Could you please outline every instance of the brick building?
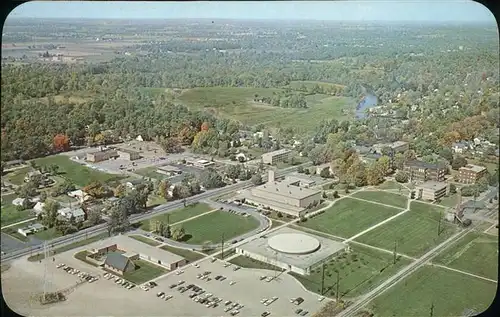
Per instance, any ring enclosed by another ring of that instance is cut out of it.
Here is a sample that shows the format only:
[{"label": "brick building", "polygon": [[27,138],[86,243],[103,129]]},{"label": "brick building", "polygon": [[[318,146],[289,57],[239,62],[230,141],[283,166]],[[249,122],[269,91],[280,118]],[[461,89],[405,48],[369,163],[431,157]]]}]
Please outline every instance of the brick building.
[{"label": "brick building", "polygon": [[487,171],[485,167],[471,164],[467,164],[466,166],[460,168],[458,174],[458,180],[460,183],[469,184],[475,184],[479,179],[485,175]]},{"label": "brick building", "polygon": [[414,161],[409,161],[405,163],[404,167],[404,171],[408,174],[411,180],[416,181],[414,180],[423,181],[427,181],[431,180],[439,182],[444,180],[446,172],[446,166],[439,164],[433,164],[417,160],[412,160]]}]

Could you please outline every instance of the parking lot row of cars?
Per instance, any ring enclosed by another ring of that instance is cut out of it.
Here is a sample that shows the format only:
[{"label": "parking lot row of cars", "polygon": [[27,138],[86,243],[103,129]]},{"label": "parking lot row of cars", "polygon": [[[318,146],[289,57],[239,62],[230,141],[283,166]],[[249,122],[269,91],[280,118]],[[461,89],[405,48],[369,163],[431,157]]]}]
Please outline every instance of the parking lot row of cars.
[{"label": "parking lot row of cars", "polygon": [[135,287],[136,285],[132,283],[127,281],[124,279],[114,275],[110,273],[105,273],[103,276],[104,278],[108,280],[112,280],[114,282],[118,285],[120,285],[127,289],[131,289]]},{"label": "parking lot row of cars", "polygon": [[69,274],[73,275],[77,275],[81,280],[86,281],[90,283],[92,283],[98,280],[99,278],[90,274],[85,272],[81,272],[80,270],[76,269],[73,268],[63,263],[60,263],[55,266],[59,269],[62,269],[68,273]]}]

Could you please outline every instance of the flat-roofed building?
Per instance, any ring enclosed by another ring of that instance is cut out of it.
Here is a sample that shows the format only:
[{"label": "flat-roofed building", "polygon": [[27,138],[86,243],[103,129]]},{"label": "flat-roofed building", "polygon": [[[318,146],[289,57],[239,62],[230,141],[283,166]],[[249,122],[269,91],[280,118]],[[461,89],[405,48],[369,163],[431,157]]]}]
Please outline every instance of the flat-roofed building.
[{"label": "flat-roofed building", "polygon": [[91,153],[87,153],[86,158],[87,161],[93,162],[95,163],[111,159],[119,156],[116,150],[99,150]]},{"label": "flat-roofed building", "polygon": [[434,201],[439,199],[447,194],[449,190],[448,184],[444,182],[428,181],[416,186],[417,198],[424,200]]},{"label": "flat-roofed building", "polygon": [[275,151],[262,154],[262,161],[264,164],[268,164],[273,165],[279,162],[287,161],[290,157],[291,151],[287,149],[281,149]]},{"label": "flat-roofed building", "polygon": [[309,188],[316,185],[316,181],[313,179],[309,177],[293,176],[287,176],[282,182],[282,183],[286,183],[290,185],[307,188]]},{"label": "flat-roofed building", "polygon": [[215,165],[215,162],[203,159],[199,159],[201,160],[186,160],[186,164],[189,165],[204,169]]},{"label": "flat-roofed building", "polygon": [[36,223],[26,227],[20,228],[16,231],[22,235],[27,237],[29,235],[42,231],[46,229],[42,224]]},{"label": "flat-roofed building", "polygon": [[323,170],[328,169],[328,170],[331,176],[333,174],[333,170],[331,166],[331,163],[325,163],[317,166],[316,167],[316,174],[319,175],[320,175]]},{"label": "flat-roofed building", "polygon": [[439,182],[444,181],[446,170],[445,166],[440,164],[433,164],[417,160],[413,160],[405,163],[404,167],[404,171],[408,174],[411,180],[415,180],[424,181],[433,180]]},{"label": "flat-roofed building", "polygon": [[140,158],[140,152],[132,150],[126,149],[119,149],[118,148],[117,153],[121,159],[124,159],[132,161]]},{"label": "flat-roofed building", "polygon": [[174,166],[169,165],[166,165],[162,166],[158,166],[156,172],[162,174],[169,176],[178,175],[182,173],[182,170]]},{"label": "flat-roofed building", "polygon": [[469,184],[474,184],[482,177],[487,174],[487,170],[485,167],[471,164],[467,164],[466,166],[460,168],[459,171],[458,176],[458,180],[460,183]]}]

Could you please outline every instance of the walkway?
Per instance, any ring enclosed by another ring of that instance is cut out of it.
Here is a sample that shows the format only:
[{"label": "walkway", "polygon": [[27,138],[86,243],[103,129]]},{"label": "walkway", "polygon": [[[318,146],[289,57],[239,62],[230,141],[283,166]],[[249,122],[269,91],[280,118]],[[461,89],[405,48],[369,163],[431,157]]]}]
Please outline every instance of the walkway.
[{"label": "walkway", "polygon": [[11,224],[1,227],[1,229],[3,229],[14,226],[24,223],[32,221],[37,219],[36,217],[32,217],[34,218],[30,218],[16,223]]}]

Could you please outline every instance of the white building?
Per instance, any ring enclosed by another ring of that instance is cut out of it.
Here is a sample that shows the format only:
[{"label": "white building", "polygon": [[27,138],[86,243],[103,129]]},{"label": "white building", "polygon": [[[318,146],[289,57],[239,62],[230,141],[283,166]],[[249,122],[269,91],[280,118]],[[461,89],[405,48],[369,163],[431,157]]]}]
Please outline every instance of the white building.
[{"label": "white building", "polygon": [[77,190],[69,192],[68,191],[68,196],[75,198],[81,203],[82,203],[92,198],[91,197],[91,196],[81,190]]},{"label": "white building", "polygon": [[80,208],[73,208],[67,207],[58,210],[58,214],[68,221],[73,217],[74,217],[75,222],[83,222],[85,219],[85,212]]},{"label": "white building", "polygon": [[45,227],[42,225],[38,223],[30,225],[26,226],[28,227],[20,228],[17,231],[17,232],[26,237],[37,232],[45,230]]}]

